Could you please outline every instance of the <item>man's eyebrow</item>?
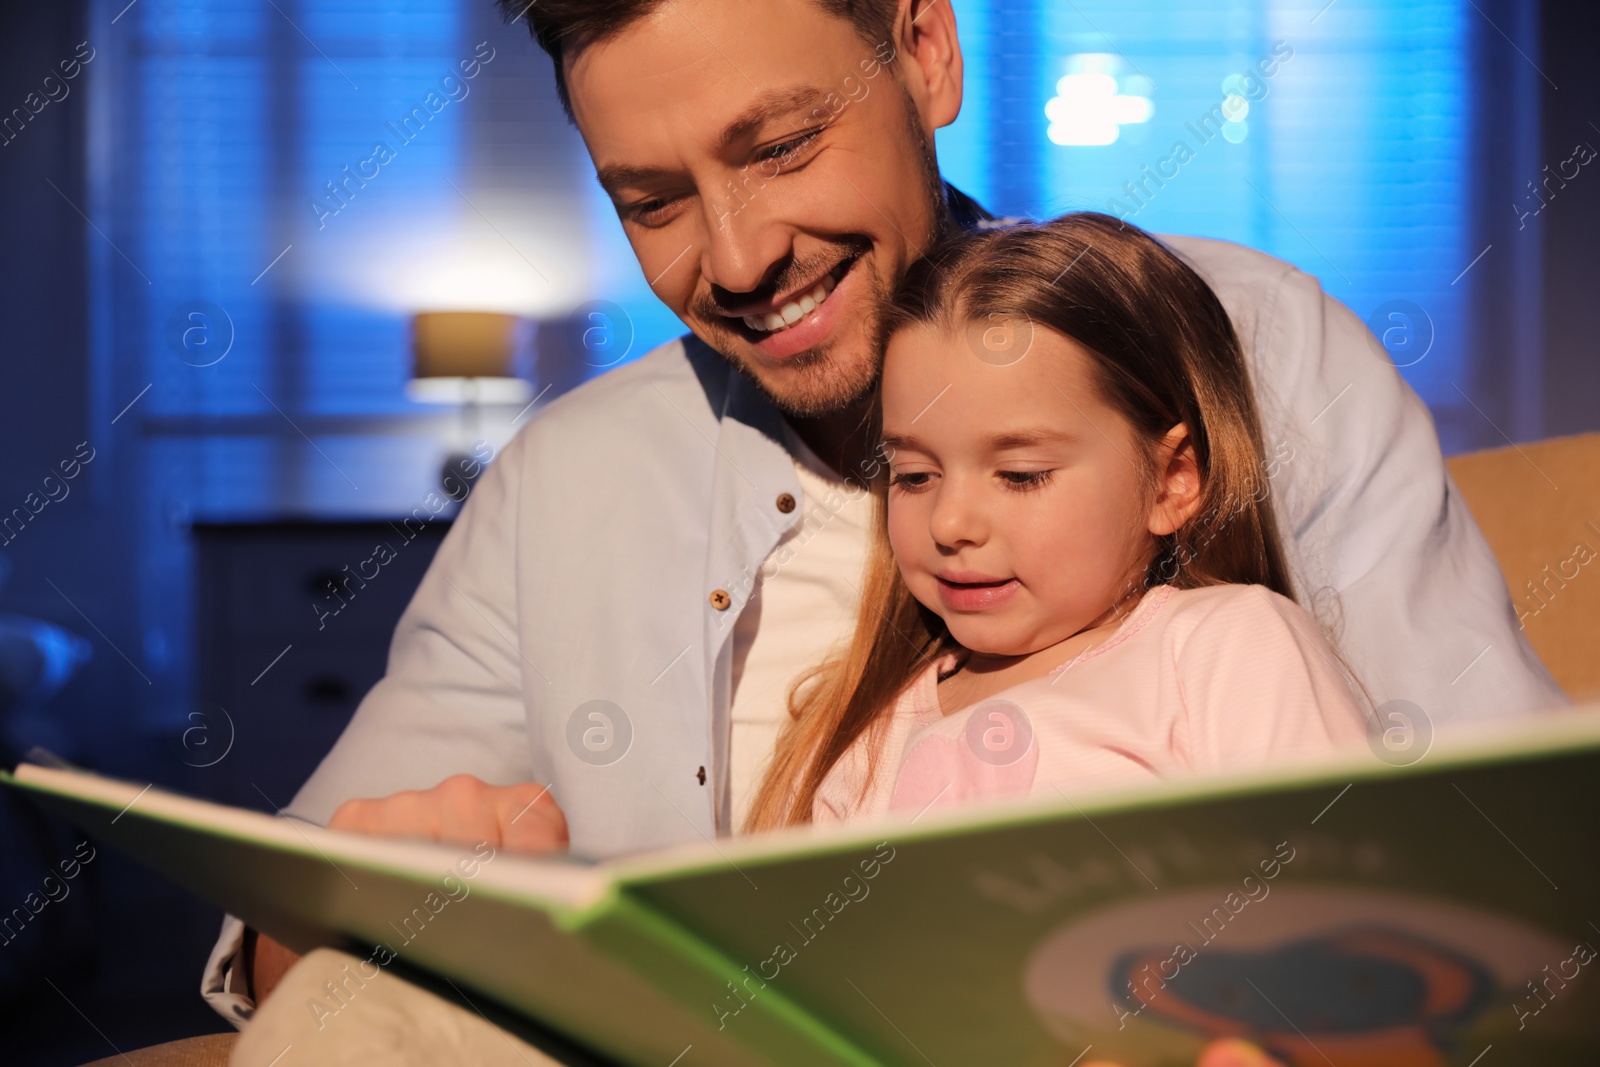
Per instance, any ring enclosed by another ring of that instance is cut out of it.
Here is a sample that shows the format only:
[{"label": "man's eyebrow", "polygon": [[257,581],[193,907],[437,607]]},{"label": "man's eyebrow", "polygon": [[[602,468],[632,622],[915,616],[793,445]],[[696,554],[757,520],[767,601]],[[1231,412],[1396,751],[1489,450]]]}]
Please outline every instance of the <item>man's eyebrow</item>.
[{"label": "man's eyebrow", "polygon": [[672,174],[667,168],[624,164],[609,164],[597,169],[597,179],[602,188],[610,195],[615,196],[620,189],[636,185],[643,185]]},{"label": "man's eyebrow", "polygon": [[748,107],[725,126],[714,143],[714,150],[721,154],[771,120],[817,104],[826,96],[823,90],[815,86],[802,85],[768,90],[760,93]]}]

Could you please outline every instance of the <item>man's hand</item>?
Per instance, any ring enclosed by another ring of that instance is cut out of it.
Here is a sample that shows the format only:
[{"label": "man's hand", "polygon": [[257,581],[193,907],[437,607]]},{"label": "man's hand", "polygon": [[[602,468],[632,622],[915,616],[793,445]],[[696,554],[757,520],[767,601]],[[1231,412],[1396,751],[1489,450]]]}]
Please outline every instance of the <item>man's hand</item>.
[{"label": "man's hand", "polygon": [[1282,1067],[1279,1061],[1269,1056],[1256,1046],[1241,1040],[1229,1039],[1208,1044],[1196,1067]]},{"label": "man's hand", "polygon": [[[1228,1039],[1211,1043],[1203,1051],[1195,1067],[1283,1067],[1280,1063],[1253,1045],[1237,1039]],[[1098,1061],[1082,1065],[1084,1067],[1118,1067],[1110,1063]]]},{"label": "man's hand", "polygon": [[408,837],[469,846],[484,842],[507,851],[537,854],[564,850],[568,845],[568,830],[564,815],[550,796],[548,787],[532,783],[494,787],[470,775],[454,775],[431,789],[406,791],[382,798],[349,800],[337,808],[329,822],[329,828],[393,837]]},{"label": "man's hand", "polygon": [[[431,789],[406,791],[382,798],[349,800],[336,809],[328,824],[330,828],[390,837],[407,837],[472,847],[483,841],[505,851],[538,854],[565,850],[570,840],[564,815],[549,794],[548,787],[532,783],[495,787],[463,773],[447,779]],[[251,942],[247,956],[252,990],[258,1005],[264,1002],[281,977],[299,957],[263,934]]]}]

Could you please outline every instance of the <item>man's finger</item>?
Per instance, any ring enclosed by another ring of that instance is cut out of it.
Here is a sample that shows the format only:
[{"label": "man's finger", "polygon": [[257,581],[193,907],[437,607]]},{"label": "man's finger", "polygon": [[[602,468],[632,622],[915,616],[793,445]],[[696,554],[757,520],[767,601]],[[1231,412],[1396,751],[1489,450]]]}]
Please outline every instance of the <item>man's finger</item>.
[{"label": "man's finger", "polygon": [[[1256,1046],[1238,1039],[1225,1039],[1206,1046],[1195,1067],[1283,1067],[1280,1061],[1273,1059]],[[1084,1063],[1079,1067],[1124,1067],[1111,1061],[1098,1060]]]},{"label": "man's finger", "polygon": [[469,776],[459,775],[447,779],[429,793],[428,799],[438,822],[436,840],[461,845],[474,845],[482,841],[499,848],[501,842],[500,825],[494,810],[495,788]]},{"label": "man's finger", "polygon": [[530,785],[507,791],[501,798],[502,840],[508,850],[535,854],[565,849],[568,844],[568,829],[564,815],[549,793],[548,787]]},{"label": "man's finger", "polygon": [[469,775],[454,775],[431,789],[404,791],[387,797],[354,799],[341,805],[330,820],[328,827],[380,836],[415,838],[471,846],[481,842],[511,851],[537,854],[566,849],[569,834],[565,818],[544,784],[525,783],[509,786],[491,786]]},{"label": "man's finger", "polygon": [[1254,1045],[1238,1039],[1228,1039],[1212,1043],[1202,1053],[1196,1067],[1282,1067],[1281,1063]]}]

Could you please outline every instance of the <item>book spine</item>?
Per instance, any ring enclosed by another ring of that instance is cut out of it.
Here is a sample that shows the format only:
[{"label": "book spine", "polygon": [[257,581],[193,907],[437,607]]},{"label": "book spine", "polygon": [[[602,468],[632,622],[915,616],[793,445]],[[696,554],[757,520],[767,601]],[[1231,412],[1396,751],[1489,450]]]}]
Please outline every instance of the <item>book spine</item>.
[{"label": "book spine", "polygon": [[[728,999],[730,990],[749,978],[746,971],[683,926],[621,891],[614,890],[606,901],[574,922],[571,930],[693,1012],[702,1013],[709,1024],[718,1024],[716,1006]],[[884,1067],[885,1061],[864,1051],[801,1006],[770,987],[763,989],[725,1029],[729,1040],[756,1053],[761,1061],[784,1067],[832,1067]]]}]

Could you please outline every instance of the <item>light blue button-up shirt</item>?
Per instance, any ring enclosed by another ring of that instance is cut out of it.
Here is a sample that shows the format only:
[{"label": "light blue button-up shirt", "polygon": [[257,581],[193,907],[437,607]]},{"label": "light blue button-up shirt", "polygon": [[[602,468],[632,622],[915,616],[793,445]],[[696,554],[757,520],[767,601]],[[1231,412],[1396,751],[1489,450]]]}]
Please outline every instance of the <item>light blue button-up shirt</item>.
[{"label": "light blue button-up shirt", "polygon": [[707,838],[726,827],[732,626],[766,557],[804,512],[778,508],[779,495],[803,496],[776,410],[719,355],[692,337],[663,347],[552,402],[507,446],[478,483],[398,626],[385,678],[367,696],[340,741],[287,810],[322,823],[343,800],[430,786],[453,773],[467,772],[492,783],[544,781],[567,815],[574,851],[598,856]]}]

